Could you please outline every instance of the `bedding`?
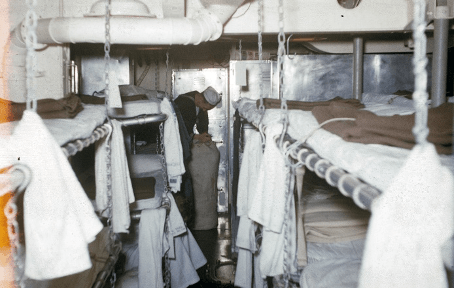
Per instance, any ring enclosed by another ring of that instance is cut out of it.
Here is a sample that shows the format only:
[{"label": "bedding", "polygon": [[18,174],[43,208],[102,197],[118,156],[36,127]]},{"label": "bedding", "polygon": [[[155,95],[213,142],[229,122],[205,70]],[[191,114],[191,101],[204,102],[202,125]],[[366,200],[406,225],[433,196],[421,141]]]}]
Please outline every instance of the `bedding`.
[{"label": "bedding", "polygon": [[[368,144],[349,142],[345,141],[339,136],[319,127],[319,124],[311,111],[288,110],[289,123],[287,134],[297,140],[306,140],[306,144],[312,148],[319,156],[329,161],[334,165],[340,167],[358,178],[382,191],[386,189],[403,164],[409,154],[410,150],[403,148],[377,144]],[[394,95],[364,94],[362,102],[365,106],[364,110],[372,112],[378,115],[406,115],[414,113],[412,100]],[[266,126],[277,123],[281,120],[281,109],[267,109],[263,117],[257,109],[256,100],[242,98],[233,104],[243,118],[258,127],[260,123]],[[447,167],[454,173],[454,155],[439,155],[442,164]]]},{"label": "bedding", "polygon": [[302,210],[301,216],[304,222],[304,238],[299,240],[298,251],[302,251],[306,258],[304,263],[308,264],[329,259],[340,258],[356,259],[362,256],[370,213],[357,207],[350,198],[347,198],[340,194],[337,188],[330,186],[325,180],[320,178],[313,172],[309,170],[305,172],[302,183],[303,183],[301,201],[298,209]]},{"label": "bedding", "polygon": [[[66,97],[59,99],[41,99],[37,100],[37,108],[36,112],[39,114],[42,119],[67,118],[74,118],[79,112],[83,110],[83,106],[81,104],[81,99],[74,94],[71,94]],[[0,122],[9,121],[16,121],[21,119],[24,111],[26,110],[26,103],[22,103],[10,101],[0,98],[0,111],[8,111],[7,117],[1,117]]]},{"label": "bedding", "polygon": [[[57,119],[43,119],[43,122],[51,134],[59,145],[62,146],[73,140],[86,138],[90,136],[95,128],[103,124],[106,119],[106,110],[104,106],[98,105],[82,104],[83,108],[73,119],[65,119],[61,118]],[[20,121],[13,121],[0,124],[0,137],[9,138],[13,131]]]},{"label": "bedding", "polygon": [[[379,116],[372,112],[358,109],[349,105],[333,101],[327,106],[318,106],[311,110],[319,125],[328,120],[339,118],[352,118],[356,121],[341,121],[329,123],[323,126],[324,129],[339,136],[346,141],[367,144],[380,144],[411,149],[415,144],[415,138],[411,130],[415,124],[414,115],[405,115]],[[454,104],[450,103],[445,103],[435,108],[428,109],[427,124],[429,131],[427,138],[428,141],[434,144],[439,154],[452,154],[453,118],[453,110]]]}]

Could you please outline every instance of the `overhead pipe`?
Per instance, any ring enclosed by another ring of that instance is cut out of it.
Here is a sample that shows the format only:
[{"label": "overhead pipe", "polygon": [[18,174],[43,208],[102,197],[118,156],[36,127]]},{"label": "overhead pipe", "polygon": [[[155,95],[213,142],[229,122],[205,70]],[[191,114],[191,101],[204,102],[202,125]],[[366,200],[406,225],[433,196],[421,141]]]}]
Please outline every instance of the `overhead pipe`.
[{"label": "overhead pipe", "polygon": [[[202,42],[213,41],[217,39],[221,36],[223,30],[223,26],[234,13],[244,0],[236,0],[234,1],[225,0],[221,1],[214,1],[215,4],[206,3],[207,8],[202,8],[196,16],[192,18],[159,18],[128,16],[110,16],[110,40],[111,44],[153,45],[185,45],[192,44],[196,45]],[[38,43],[47,44],[78,43],[105,43],[105,18],[101,16],[95,17],[60,17],[43,19],[39,19],[36,33]]]},{"label": "overhead pipe", "polygon": [[447,65],[448,45],[450,9],[448,5],[447,1],[436,1],[434,25],[434,45],[432,61],[432,90],[431,88],[432,107],[436,107],[446,102]]},{"label": "overhead pipe", "polygon": [[363,61],[364,55],[364,42],[363,38],[359,37],[354,37],[353,66],[353,98],[362,101],[363,85],[363,79],[364,65]]}]

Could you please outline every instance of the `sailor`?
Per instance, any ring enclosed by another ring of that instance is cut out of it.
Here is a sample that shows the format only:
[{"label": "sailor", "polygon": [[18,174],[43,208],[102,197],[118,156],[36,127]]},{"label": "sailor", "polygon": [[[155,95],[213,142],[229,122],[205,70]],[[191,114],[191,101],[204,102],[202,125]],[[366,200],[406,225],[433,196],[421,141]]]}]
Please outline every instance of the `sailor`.
[{"label": "sailor", "polygon": [[[202,91],[204,92],[193,91],[180,95],[174,101],[176,105],[177,105],[182,117],[189,136],[194,140],[198,140],[200,142],[207,142],[211,141],[211,137],[208,133],[208,115],[207,111],[213,109],[221,101],[221,95],[211,86]],[[198,134],[194,134],[194,126],[198,132]]]}]

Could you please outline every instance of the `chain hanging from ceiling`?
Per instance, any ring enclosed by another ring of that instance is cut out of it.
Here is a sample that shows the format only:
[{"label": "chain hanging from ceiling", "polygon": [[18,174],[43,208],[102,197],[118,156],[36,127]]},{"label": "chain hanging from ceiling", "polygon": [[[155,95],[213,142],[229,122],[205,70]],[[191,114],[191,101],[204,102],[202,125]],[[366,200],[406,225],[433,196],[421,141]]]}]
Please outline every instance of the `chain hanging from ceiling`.
[{"label": "chain hanging from ceiling", "polygon": [[413,94],[413,97],[415,109],[415,124],[412,130],[418,144],[426,144],[429,131],[427,125],[428,111],[427,102],[428,98],[427,87],[427,73],[426,68],[428,61],[426,51],[427,39],[425,33],[425,29],[427,24],[425,20],[426,10],[425,12],[426,1],[422,0],[414,0],[414,16],[413,25],[414,51],[413,63],[414,67],[413,71],[415,76],[415,90]]},{"label": "chain hanging from ceiling", "polygon": [[[117,238],[113,230],[112,215],[113,215],[112,210],[113,203],[112,194],[112,182],[111,159],[111,148],[110,137],[106,141],[106,164],[107,200],[107,214],[108,216],[107,223],[109,231],[109,252],[112,256],[118,249],[121,244]],[[111,45],[110,40],[110,20],[111,6],[110,0],[105,0],[105,41],[104,50],[105,54],[104,58],[105,70],[105,105],[107,110],[109,106],[109,102],[110,90],[109,88],[110,56]],[[114,268],[110,278],[110,287],[114,288],[116,280],[116,273]],[[108,122],[112,128],[111,119],[106,112]]]}]

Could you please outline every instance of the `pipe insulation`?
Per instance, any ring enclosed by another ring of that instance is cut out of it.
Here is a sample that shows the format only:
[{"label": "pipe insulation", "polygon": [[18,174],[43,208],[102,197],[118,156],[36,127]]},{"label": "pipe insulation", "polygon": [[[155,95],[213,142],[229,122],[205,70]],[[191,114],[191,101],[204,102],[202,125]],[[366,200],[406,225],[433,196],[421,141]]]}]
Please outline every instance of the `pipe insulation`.
[{"label": "pipe insulation", "polygon": [[[113,16],[110,19],[110,39],[111,44],[154,45],[155,45],[198,44],[219,38],[222,32],[222,24],[211,16],[200,17],[195,19],[181,18],[165,18],[159,19],[155,18],[135,17]],[[38,20],[37,39],[38,43],[50,44],[55,43],[59,44],[66,43],[105,43],[105,19],[101,17],[71,18],[58,18]]]},{"label": "pipe insulation", "polygon": [[[110,16],[110,40],[111,44],[151,45],[186,45],[191,44],[196,45],[202,42],[213,41],[218,39],[221,35],[223,31],[223,24],[227,22],[244,0],[225,1],[214,1],[220,3],[207,4],[208,8],[202,8],[190,18],[160,18],[129,16]],[[37,34],[37,43],[48,44],[77,43],[105,43],[105,17],[101,16],[95,17],[61,17],[42,19],[38,19]],[[21,38],[25,39],[24,33]]]}]

